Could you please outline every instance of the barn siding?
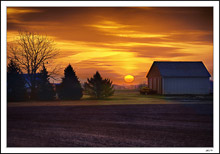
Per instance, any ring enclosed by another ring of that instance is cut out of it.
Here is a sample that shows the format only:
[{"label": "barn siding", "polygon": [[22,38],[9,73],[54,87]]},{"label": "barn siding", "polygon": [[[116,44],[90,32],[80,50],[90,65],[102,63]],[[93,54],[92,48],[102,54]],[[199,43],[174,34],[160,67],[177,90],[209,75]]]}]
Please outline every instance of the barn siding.
[{"label": "barn siding", "polygon": [[152,88],[152,78],[148,78],[148,82],[149,88],[153,89]]},{"label": "barn siding", "polygon": [[189,78],[163,78],[163,84],[162,86],[163,90],[163,94],[209,94],[209,86],[210,86],[209,82],[209,78],[191,78],[187,77]]},{"label": "barn siding", "polygon": [[148,73],[148,82],[149,88],[153,89],[153,90],[157,91],[158,94],[162,94],[162,87],[161,83],[162,85],[162,80],[159,70],[157,66],[155,66],[151,68],[150,73]]},{"label": "barn siding", "polygon": [[157,91],[158,94],[162,94],[162,78],[160,77],[151,77],[153,78],[149,78],[148,81],[149,88],[154,90]]}]

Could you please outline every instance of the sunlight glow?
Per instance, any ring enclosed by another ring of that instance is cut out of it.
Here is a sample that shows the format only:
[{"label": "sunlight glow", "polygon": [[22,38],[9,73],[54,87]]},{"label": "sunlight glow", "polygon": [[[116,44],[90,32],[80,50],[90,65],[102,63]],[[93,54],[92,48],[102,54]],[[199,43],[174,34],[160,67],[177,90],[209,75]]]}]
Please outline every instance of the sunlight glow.
[{"label": "sunlight glow", "polygon": [[[146,75],[153,61],[203,61],[212,76],[213,68],[213,53],[212,28],[212,22],[206,22],[205,18],[198,18],[194,24],[193,18],[200,15],[200,10],[194,9],[198,14],[188,11],[184,12],[184,10],[177,16],[175,12],[171,8],[167,9],[163,9],[163,15],[160,8],[139,7],[135,8],[124,8],[121,10],[114,8],[103,9],[95,8],[91,8],[86,11],[86,8],[79,8],[69,9],[68,14],[56,11],[63,8],[31,8],[7,7],[7,20],[8,24],[7,37],[7,44],[10,45],[17,38],[18,30],[25,30],[45,35],[54,40],[54,42],[60,53],[49,67],[56,65],[60,66],[59,76],[63,76],[63,70],[70,62],[80,79],[85,80],[97,70],[101,72],[103,76],[111,78],[115,84],[124,84],[124,78],[125,74],[131,74],[136,77],[132,84],[138,84],[146,81]],[[179,18],[186,13],[192,18]],[[43,17],[38,17],[40,12]],[[201,22],[203,26],[201,28]],[[188,24],[193,22],[193,24]]]},{"label": "sunlight glow", "polygon": [[134,81],[134,76],[130,75],[126,75],[124,78],[125,82],[130,83]]}]

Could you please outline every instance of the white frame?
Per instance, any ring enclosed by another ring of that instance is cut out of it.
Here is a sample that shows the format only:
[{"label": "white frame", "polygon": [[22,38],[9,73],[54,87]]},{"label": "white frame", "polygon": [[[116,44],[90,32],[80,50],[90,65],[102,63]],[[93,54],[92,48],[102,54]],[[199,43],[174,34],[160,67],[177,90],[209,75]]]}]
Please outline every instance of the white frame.
[{"label": "white frame", "polygon": [[[217,1],[1,1],[1,39],[1,97],[1,143],[2,153],[30,153],[34,152],[45,153],[76,153],[103,153],[107,152],[118,153],[165,153],[179,153],[177,152],[186,153],[207,153],[205,152],[214,153],[219,153],[219,2]],[[214,32],[213,30],[214,38],[213,42],[214,68],[213,74],[214,84],[214,141],[214,148],[7,148],[6,141],[6,123],[7,119],[6,114],[7,105],[6,100],[6,60],[7,58],[6,53],[7,20],[7,10],[6,12],[7,7],[11,7],[13,6],[31,6],[35,7],[46,6],[51,7],[55,6],[59,7],[70,6],[93,6],[100,7],[104,6],[111,7],[117,6],[126,7],[138,6],[155,7],[163,7],[167,6],[176,7],[183,7],[181,6],[190,7],[203,7],[214,7]]]}]

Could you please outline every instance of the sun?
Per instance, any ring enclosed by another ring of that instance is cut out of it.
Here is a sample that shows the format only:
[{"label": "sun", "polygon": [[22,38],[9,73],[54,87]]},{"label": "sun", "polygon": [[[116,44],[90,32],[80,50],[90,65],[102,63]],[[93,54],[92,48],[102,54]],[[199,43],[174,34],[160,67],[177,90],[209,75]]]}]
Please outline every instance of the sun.
[{"label": "sun", "polygon": [[130,75],[126,75],[124,78],[125,82],[130,83],[134,81],[134,76]]}]

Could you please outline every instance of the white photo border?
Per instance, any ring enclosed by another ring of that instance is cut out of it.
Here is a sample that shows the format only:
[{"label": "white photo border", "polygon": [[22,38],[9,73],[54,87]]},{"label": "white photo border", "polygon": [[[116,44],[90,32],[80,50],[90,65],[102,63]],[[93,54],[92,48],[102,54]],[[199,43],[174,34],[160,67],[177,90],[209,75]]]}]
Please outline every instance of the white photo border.
[{"label": "white photo border", "polygon": [[[214,153],[219,153],[219,2],[217,1],[1,1],[1,148],[3,153],[42,153],[101,153],[111,152],[112,153],[199,153],[207,153],[205,152]],[[7,66],[6,62],[7,58],[7,19],[7,7],[68,7],[72,7],[82,6],[87,7],[213,7],[213,44],[213,63],[214,71],[213,69],[214,91],[214,98],[213,102],[214,108],[214,121],[213,119],[214,127],[214,132],[213,136],[214,140],[214,147],[207,148],[185,148],[187,147],[179,148],[128,148],[7,148],[7,119],[6,115],[7,111],[6,92],[6,70]]]}]

